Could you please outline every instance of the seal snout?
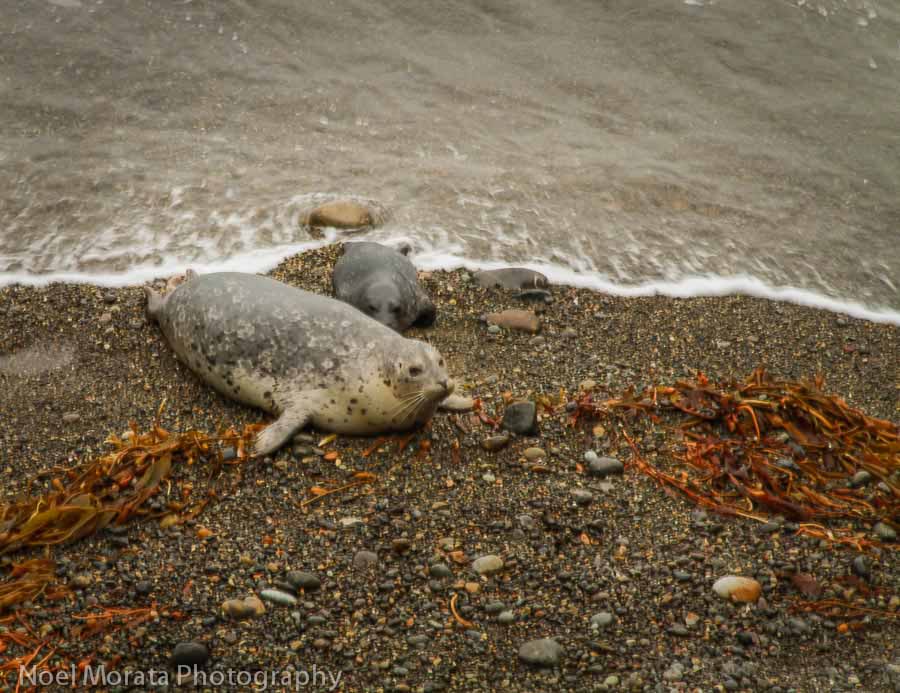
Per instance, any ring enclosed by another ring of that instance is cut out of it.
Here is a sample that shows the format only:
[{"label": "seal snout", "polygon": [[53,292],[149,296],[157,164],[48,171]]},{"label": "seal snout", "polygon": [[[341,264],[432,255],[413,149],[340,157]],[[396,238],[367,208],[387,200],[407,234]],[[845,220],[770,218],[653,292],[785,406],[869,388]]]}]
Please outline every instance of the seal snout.
[{"label": "seal snout", "polygon": [[453,380],[449,378],[444,378],[433,385],[427,388],[426,393],[431,400],[441,400],[452,394],[455,388],[455,384]]}]

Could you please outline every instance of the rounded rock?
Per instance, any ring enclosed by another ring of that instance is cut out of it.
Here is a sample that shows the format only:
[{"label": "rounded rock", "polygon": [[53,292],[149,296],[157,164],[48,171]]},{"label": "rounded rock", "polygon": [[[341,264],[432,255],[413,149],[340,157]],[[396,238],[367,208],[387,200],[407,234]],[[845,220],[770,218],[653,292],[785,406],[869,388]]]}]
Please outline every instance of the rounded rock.
[{"label": "rounded rock", "polygon": [[203,643],[192,641],[177,643],[173,651],[171,659],[173,666],[178,667],[189,667],[200,666],[206,663],[209,658],[209,650]]},{"label": "rounded rock", "polygon": [[584,506],[589,505],[594,499],[593,493],[585,489],[574,489],[572,492],[573,499],[577,505]]},{"label": "rounded rock", "polygon": [[599,612],[591,617],[590,621],[591,629],[598,630],[605,628],[613,623],[615,619],[614,615],[609,612]]},{"label": "rounded rock", "polygon": [[860,470],[851,478],[850,484],[853,488],[864,486],[870,482],[872,477],[870,473],[864,470]]},{"label": "rounded rock", "polygon": [[496,451],[501,449],[509,443],[510,438],[508,434],[500,434],[496,435],[490,436],[481,441],[482,448],[488,451]]},{"label": "rounded rock", "polygon": [[372,569],[378,562],[378,558],[376,554],[370,551],[363,550],[356,553],[354,556],[352,564],[355,569],[360,570],[365,570]]},{"label": "rounded rock", "polygon": [[429,572],[432,577],[439,578],[449,578],[453,577],[453,573],[447,565],[442,563],[437,563],[429,567]]},{"label": "rounded rock", "polygon": [[235,620],[244,620],[265,613],[265,608],[262,602],[255,597],[250,597],[243,599],[234,599],[226,600],[221,607],[224,614],[228,617]]},{"label": "rounded rock", "polygon": [[284,606],[291,606],[297,604],[298,600],[295,596],[277,589],[267,589],[260,592],[260,598],[265,601]]},{"label": "rounded rock", "polygon": [[516,402],[508,406],[504,413],[501,423],[502,428],[516,433],[522,435],[529,435],[535,433],[537,429],[537,409],[535,403],[530,401],[525,401],[521,402]]},{"label": "rounded rock", "polygon": [[484,555],[474,560],[472,564],[472,569],[480,575],[492,575],[502,570],[504,565],[502,560],[499,556],[493,555]]},{"label": "rounded rock", "polygon": [[309,591],[316,590],[321,586],[321,581],[319,577],[312,573],[301,571],[289,571],[286,576],[287,582],[295,589],[301,589]]},{"label": "rounded rock", "polygon": [[873,529],[878,538],[885,542],[894,542],[897,538],[897,532],[889,525],[883,522],[877,522]]},{"label": "rounded rock", "polygon": [[623,463],[616,459],[611,457],[598,457],[593,451],[589,451],[585,456],[585,460],[588,464],[588,472],[592,475],[604,478],[611,475],[624,473],[624,467]]},{"label": "rounded rock", "polygon": [[851,564],[852,571],[857,575],[867,580],[871,575],[871,569],[869,559],[863,555],[858,555],[853,560]]},{"label": "rounded rock", "polygon": [[724,576],[716,581],[713,586],[713,589],[720,597],[734,601],[741,602],[753,602],[757,601],[761,593],[761,584],[754,579],[741,576]]},{"label": "rounded rock", "polygon": [[564,652],[563,647],[556,641],[550,638],[544,638],[529,641],[523,644],[518,651],[518,655],[521,660],[529,664],[540,667],[553,667],[558,665]]}]

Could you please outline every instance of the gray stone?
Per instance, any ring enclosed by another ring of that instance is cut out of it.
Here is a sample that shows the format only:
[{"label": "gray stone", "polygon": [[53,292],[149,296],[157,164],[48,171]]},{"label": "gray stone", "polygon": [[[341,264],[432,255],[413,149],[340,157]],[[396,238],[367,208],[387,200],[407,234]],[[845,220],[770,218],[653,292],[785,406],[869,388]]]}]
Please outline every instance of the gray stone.
[{"label": "gray stone", "polygon": [[590,474],[604,478],[611,475],[618,474],[622,474],[624,470],[624,465],[617,459],[610,457],[598,457],[593,451],[589,451],[585,456],[585,460],[588,464],[588,470]]},{"label": "gray stone", "polygon": [[432,565],[429,569],[430,575],[436,578],[450,578],[454,576],[451,570],[447,565],[442,563]]},{"label": "gray stone", "polygon": [[684,671],[683,666],[679,663],[675,661],[663,674],[663,678],[667,681],[673,682],[680,681],[683,677]]},{"label": "gray stone", "polygon": [[590,504],[594,498],[593,493],[585,489],[574,489],[572,492],[573,499],[577,505],[585,506]]},{"label": "gray stone", "polygon": [[321,582],[320,578],[314,574],[308,572],[298,571],[289,571],[286,576],[287,582],[295,589],[301,589],[309,591],[319,589]]},{"label": "gray stone", "polygon": [[525,289],[542,288],[548,286],[548,281],[546,276],[536,271],[524,268],[502,268],[500,269],[479,271],[475,273],[474,278],[481,287],[488,288],[497,287],[507,289]]},{"label": "gray stone", "polygon": [[363,550],[356,553],[353,559],[353,567],[358,570],[367,570],[373,568],[378,562],[378,558],[376,554],[370,551]]},{"label": "gray stone", "polygon": [[594,630],[600,630],[605,628],[612,624],[615,620],[615,616],[609,612],[599,612],[591,617],[590,622],[591,628]]},{"label": "gray stone", "polygon": [[474,560],[472,564],[473,570],[480,575],[490,575],[498,572],[502,570],[504,565],[502,559],[495,555],[484,555]]},{"label": "gray stone", "polygon": [[809,626],[804,620],[800,618],[795,617],[788,620],[788,624],[793,632],[799,634],[805,633],[810,630]]},{"label": "gray stone", "polygon": [[545,638],[528,641],[519,648],[518,655],[521,660],[529,664],[541,667],[553,667],[558,665],[564,652],[563,646],[551,638]]},{"label": "gray stone", "polygon": [[209,658],[209,649],[202,643],[190,641],[191,642],[181,642],[176,645],[173,651],[171,659],[173,666],[178,667],[186,667],[201,666],[206,663]]},{"label": "gray stone", "polygon": [[890,526],[883,522],[878,522],[873,528],[876,536],[883,541],[888,542],[894,542],[897,537],[897,532]]},{"label": "gray stone", "polygon": [[516,517],[518,522],[522,528],[528,531],[534,530],[536,528],[537,524],[535,520],[531,515],[523,514]]},{"label": "gray stone", "polygon": [[852,478],[850,484],[853,487],[860,487],[864,486],[870,482],[872,478],[872,476],[868,471],[864,470],[859,470]]},{"label": "gray stone", "polygon": [[537,429],[537,408],[535,403],[531,401],[524,401],[522,402],[516,402],[508,406],[505,410],[501,424],[502,428],[521,435],[530,435],[536,433]]},{"label": "gray stone", "polygon": [[283,591],[275,589],[265,589],[260,592],[260,597],[262,600],[284,606],[291,606],[297,604],[298,600],[295,596]]}]

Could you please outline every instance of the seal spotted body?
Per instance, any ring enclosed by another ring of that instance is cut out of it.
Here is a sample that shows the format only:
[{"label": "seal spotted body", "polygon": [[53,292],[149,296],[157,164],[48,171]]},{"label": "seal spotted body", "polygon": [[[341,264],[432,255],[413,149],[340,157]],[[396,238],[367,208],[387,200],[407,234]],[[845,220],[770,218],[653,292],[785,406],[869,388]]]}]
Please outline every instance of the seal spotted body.
[{"label": "seal spotted body", "polygon": [[403,331],[411,326],[429,326],[434,323],[436,316],[435,304],[419,284],[415,267],[403,253],[374,242],[354,242],[344,244],[344,253],[335,265],[332,277],[333,288],[337,298],[356,307],[371,317],[399,332]]},{"label": "seal spotted body", "polygon": [[147,288],[149,316],[157,320],[167,340],[179,358],[203,380],[234,400],[275,413],[278,418],[257,436],[254,453],[267,455],[281,446],[308,423],[327,431],[351,434],[368,434],[406,430],[429,419],[440,401],[454,390],[441,356],[430,344],[405,338],[345,303],[286,285],[271,278],[241,273],[218,273],[199,276],[192,274],[165,297]]}]

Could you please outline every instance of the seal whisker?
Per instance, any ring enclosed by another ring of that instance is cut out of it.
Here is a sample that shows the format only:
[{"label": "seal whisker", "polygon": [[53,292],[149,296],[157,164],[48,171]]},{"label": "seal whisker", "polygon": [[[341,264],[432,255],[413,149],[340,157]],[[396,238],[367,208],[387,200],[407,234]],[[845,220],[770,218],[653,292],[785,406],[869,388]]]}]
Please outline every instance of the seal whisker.
[{"label": "seal whisker", "polygon": [[398,398],[398,403],[402,404],[410,400],[423,395],[425,393],[424,389],[419,389]]},{"label": "seal whisker", "polygon": [[396,409],[392,417],[392,418],[396,418],[400,417],[404,418],[411,412],[417,408],[420,403],[425,398],[420,396],[420,397],[413,398],[408,401]]},{"label": "seal whisker", "polygon": [[417,409],[418,407],[425,399],[424,393],[418,393],[416,396],[408,400],[397,409],[391,418],[394,419],[404,419]]},{"label": "seal whisker", "polygon": [[419,397],[424,395],[424,390],[420,389],[407,394],[397,399],[397,405],[396,410],[402,408],[409,402]]}]

